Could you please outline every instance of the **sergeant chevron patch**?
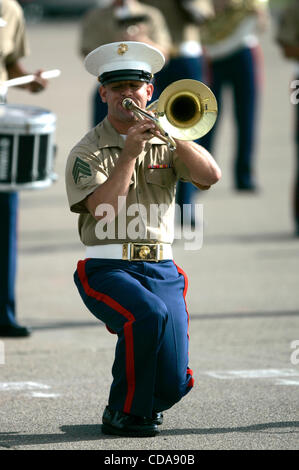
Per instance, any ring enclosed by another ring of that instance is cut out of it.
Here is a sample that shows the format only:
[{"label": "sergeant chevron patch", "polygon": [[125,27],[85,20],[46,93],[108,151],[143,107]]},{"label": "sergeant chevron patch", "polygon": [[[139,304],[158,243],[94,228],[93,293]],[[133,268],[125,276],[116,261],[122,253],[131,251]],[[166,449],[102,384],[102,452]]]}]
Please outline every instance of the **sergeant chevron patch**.
[{"label": "sergeant chevron patch", "polygon": [[77,157],[74,164],[72,172],[75,184],[79,183],[78,182],[81,178],[85,178],[92,175],[89,164],[85,162],[81,159]]}]

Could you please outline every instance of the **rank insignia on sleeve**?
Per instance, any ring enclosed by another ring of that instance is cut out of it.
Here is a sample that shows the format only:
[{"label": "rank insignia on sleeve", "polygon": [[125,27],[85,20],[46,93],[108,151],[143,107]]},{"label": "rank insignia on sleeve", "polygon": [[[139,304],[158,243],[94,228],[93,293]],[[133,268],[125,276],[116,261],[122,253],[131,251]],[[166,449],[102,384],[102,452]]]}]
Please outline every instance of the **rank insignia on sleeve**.
[{"label": "rank insignia on sleeve", "polygon": [[74,164],[72,172],[75,184],[79,182],[81,178],[85,178],[92,175],[89,164],[85,162],[81,159],[77,157]]}]

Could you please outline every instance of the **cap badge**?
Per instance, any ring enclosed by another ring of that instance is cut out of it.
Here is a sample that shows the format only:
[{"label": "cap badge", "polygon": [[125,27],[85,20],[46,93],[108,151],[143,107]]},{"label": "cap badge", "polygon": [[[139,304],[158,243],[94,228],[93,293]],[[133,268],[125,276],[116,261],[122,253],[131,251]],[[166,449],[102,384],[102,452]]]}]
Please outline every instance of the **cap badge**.
[{"label": "cap badge", "polygon": [[119,45],[117,52],[120,55],[124,55],[128,50],[128,45],[123,43]]}]

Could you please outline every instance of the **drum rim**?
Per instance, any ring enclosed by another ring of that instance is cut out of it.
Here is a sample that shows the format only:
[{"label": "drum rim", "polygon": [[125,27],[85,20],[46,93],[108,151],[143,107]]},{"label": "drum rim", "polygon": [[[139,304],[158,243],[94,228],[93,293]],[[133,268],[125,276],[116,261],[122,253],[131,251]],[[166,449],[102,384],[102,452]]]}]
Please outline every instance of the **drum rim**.
[{"label": "drum rim", "polygon": [[17,184],[19,183],[0,183],[0,192],[15,192],[23,190],[28,190],[43,189],[48,187],[52,185],[57,179],[57,175],[54,173],[43,180],[38,180],[33,182],[23,183]]},{"label": "drum rim", "polygon": [[[8,132],[14,132],[14,134],[21,134],[23,133],[28,134],[32,133],[41,134],[53,133],[56,129],[57,116],[51,111],[42,107],[27,105],[4,104],[0,106],[0,134],[2,135]],[[19,111],[19,114],[13,114],[13,111]],[[30,110],[33,112],[30,114]]]}]

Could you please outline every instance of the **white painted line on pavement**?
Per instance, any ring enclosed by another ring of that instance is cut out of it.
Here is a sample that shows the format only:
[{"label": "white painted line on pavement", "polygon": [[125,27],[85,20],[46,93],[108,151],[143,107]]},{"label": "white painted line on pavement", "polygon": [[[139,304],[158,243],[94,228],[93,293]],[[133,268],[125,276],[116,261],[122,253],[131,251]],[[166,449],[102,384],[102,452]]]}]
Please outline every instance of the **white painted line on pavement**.
[{"label": "white painted line on pavement", "polygon": [[277,379],[275,383],[275,384],[280,385],[284,385],[299,386],[299,379],[295,380],[279,379]]},{"label": "white painted line on pavement", "polygon": [[218,379],[238,379],[242,378],[246,379],[261,378],[289,377],[299,376],[299,370],[291,369],[258,369],[256,370],[239,370],[217,371],[211,371],[205,372],[205,374]]},{"label": "white painted line on pavement", "polygon": [[30,395],[31,397],[36,398],[56,398],[60,396],[60,394],[50,393],[36,392],[32,392]]},{"label": "white painted line on pavement", "polygon": [[50,389],[51,387],[47,385],[28,381],[28,382],[5,382],[0,383],[0,391],[18,391],[24,390],[45,389]]},{"label": "white painted line on pavement", "polygon": [[41,390],[50,390],[52,387],[48,385],[29,381],[25,382],[0,382],[0,392],[5,392],[9,391],[10,392],[29,391],[30,393],[26,395],[35,398],[56,398],[60,396],[60,394],[54,393],[48,393]]}]

